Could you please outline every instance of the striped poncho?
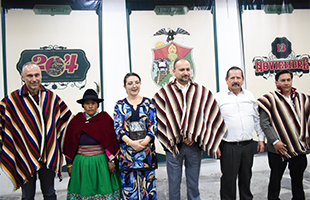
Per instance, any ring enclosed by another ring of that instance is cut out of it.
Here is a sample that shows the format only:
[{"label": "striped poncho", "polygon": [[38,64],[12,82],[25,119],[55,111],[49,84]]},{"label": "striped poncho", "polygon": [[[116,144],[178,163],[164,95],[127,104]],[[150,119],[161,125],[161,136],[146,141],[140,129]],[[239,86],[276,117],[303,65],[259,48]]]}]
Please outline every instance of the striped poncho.
[{"label": "striped poncho", "polygon": [[65,103],[55,94],[41,85],[39,93],[40,99],[39,106],[29,93],[25,84],[22,88],[13,92],[1,100],[0,105],[0,133],[3,144],[1,156],[1,168],[7,173],[13,184],[15,190],[17,189],[32,177],[34,173],[40,169],[42,162],[46,165],[48,169],[54,170],[55,172],[60,171],[60,167],[62,162],[62,155],[61,144],[64,130],[71,117],[71,112]]},{"label": "striped poncho", "polygon": [[[155,104],[158,123],[158,130],[156,135],[162,145],[175,155],[179,154],[177,144],[182,142],[186,137],[191,141],[197,142],[202,149],[210,155],[215,156],[215,153],[219,145],[226,130],[226,127],[217,104],[210,90],[206,89],[205,87],[191,81],[185,97],[183,97],[182,91],[177,87],[176,80],[174,80],[167,85],[161,88],[155,95],[153,99]],[[183,112],[184,102],[186,103],[186,108]]]},{"label": "striped poncho", "polygon": [[309,150],[310,111],[310,100],[308,95],[301,93],[295,93],[293,100],[294,107],[286,101],[282,95],[278,91],[274,91],[267,94],[258,99],[258,103],[261,109],[263,109],[268,115],[270,119],[271,124],[275,131],[280,141],[287,145],[286,147],[288,151],[285,157],[289,158],[305,153]]}]

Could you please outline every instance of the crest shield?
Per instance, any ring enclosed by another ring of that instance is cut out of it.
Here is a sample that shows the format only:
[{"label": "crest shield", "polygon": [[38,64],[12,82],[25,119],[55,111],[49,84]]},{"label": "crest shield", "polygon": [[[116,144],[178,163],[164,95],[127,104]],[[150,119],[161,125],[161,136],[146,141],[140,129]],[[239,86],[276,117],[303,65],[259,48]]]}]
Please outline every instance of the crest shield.
[{"label": "crest shield", "polygon": [[154,56],[152,66],[152,78],[155,83],[159,86],[161,87],[169,83],[173,78],[174,77],[173,72],[173,67],[174,63],[177,58],[184,58],[188,60],[190,62],[191,66],[191,79],[194,79],[195,75],[195,69],[191,53],[193,48],[191,48],[185,47],[173,42],[171,42],[165,45],[162,42],[162,45],[158,45],[159,43],[155,46],[159,46],[159,47],[152,49],[153,55]]}]

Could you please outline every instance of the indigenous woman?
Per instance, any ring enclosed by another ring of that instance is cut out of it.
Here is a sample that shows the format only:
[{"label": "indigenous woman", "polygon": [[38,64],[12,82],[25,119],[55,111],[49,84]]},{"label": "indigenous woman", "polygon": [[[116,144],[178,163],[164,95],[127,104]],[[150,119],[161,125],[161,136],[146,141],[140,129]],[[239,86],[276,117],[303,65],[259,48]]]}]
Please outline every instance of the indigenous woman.
[{"label": "indigenous woman", "polygon": [[68,189],[67,199],[120,199],[120,174],[117,165],[117,161],[116,157],[119,152],[119,148],[114,129],[112,118],[105,112],[98,113],[98,104],[104,100],[99,98],[97,94],[92,88],[85,91],[82,99],[76,101],[81,104],[85,112],[81,112],[76,115],[69,124],[67,130],[64,143],[64,151],[67,161],[67,167],[70,178]]},{"label": "indigenous woman", "polygon": [[[157,168],[157,162],[154,143],[157,126],[155,108],[151,99],[139,95],[141,82],[140,76],[135,73],[128,73],[124,79],[124,87],[128,95],[127,97],[117,102],[114,111],[114,124],[117,137],[120,146],[119,167],[121,172],[122,192],[122,198],[125,199],[153,200],[157,198],[155,179],[155,168]],[[139,134],[134,130],[140,130]]]}]

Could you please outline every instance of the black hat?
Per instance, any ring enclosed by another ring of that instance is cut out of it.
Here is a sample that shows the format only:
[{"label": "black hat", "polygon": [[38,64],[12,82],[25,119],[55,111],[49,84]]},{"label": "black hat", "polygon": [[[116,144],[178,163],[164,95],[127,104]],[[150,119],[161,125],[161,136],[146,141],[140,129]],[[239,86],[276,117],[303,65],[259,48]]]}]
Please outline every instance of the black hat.
[{"label": "black hat", "polygon": [[85,102],[83,101],[89,100],[93,100],[97,102],[98,103],[102,102],[104,100],[99,98],[98,99],[98,94],[92,89],[87,89],[84,93],[83,98],[78,100],[77,99],[77,103],[83,104]]}]

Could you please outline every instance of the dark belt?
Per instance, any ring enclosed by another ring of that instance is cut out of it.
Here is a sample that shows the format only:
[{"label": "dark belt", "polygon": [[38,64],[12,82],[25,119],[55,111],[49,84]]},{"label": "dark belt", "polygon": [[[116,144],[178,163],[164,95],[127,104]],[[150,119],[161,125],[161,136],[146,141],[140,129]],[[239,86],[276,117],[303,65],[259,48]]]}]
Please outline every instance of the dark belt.
[{"label": "dark belt", "polygon": [[251,140],[242,141],[234,142],[229,142],[222,140],[222,142],[234,145],[240,146],[244,146],[253,142],[252,138]]}]

